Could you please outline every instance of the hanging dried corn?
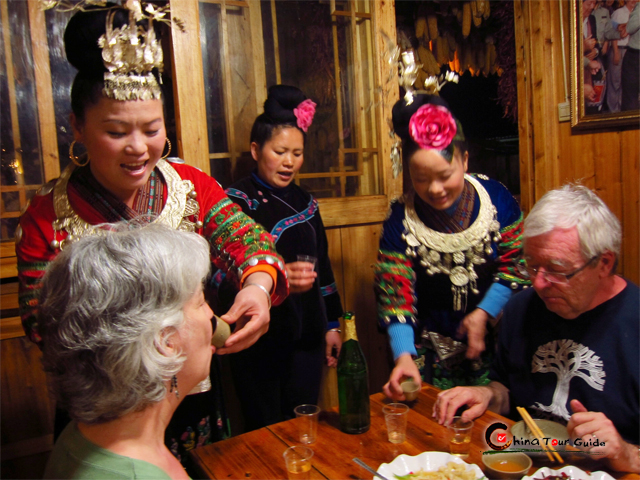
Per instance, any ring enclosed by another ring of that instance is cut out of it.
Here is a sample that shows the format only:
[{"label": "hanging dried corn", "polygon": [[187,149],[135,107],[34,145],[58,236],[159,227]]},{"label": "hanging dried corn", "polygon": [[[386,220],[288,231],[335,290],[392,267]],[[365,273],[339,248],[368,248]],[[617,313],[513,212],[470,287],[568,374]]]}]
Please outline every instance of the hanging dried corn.
[{"label": "hanging dried corn", "polygon": [[418,17],[415,22],[415,34],[418,39],[422,38],[425,33],[426,27],[426,19],[423,17]]},{"label": "hanging dried corn", "polygon": [[481,0],[472,0],[470,3],[473,23],[477,27],[481,26],[482,18],[482,13],[479,13],[478,7]]},{"label": "hanging dried corn", "polygon": [[433,75],[437,75],[440,73],[440,69],[436,60],[432,52],[427,48],[420,46],[418,49],[418,56],[423,66],[422,68],[429,76]]},{"label": "hanging dried corn", "polygon": [[463,14],[462,25],[462,33],[464,38],[467,38],[470,32],[471,24],[471,15],[472,17],[471,9],[471,5],[468,1],[463,4],[462,16]]},{"label": "hanging dried corn", "polygon": [[487,36],[485,40],[485,48],[484,71],[487,76],[491,71],[491,48],[494,42],[493,37]]},{"label": "hanging dried corn", "polygon": [[428,27],[430,40],[435,40],[438,36],[438,27],[437,18],[435,14],[431,14],[433,15],[428,15],[427,19],[427,23]]},{"label": "hanging dried corn", "polygon": [[485,7],[483,15],[483,17],[486,21],[489,18],[490,14],[490,0],[486,0],[485,3]]}]

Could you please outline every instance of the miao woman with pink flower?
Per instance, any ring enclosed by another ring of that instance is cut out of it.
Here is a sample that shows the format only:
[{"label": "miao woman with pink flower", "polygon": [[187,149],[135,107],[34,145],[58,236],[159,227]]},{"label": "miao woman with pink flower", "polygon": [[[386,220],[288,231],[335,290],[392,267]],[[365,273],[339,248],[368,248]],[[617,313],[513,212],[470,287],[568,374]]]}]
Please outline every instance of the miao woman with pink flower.
[{"label": "miao woman with pink flower", "polygon": [[375,272],[375,284],[380,324],[388,333],[395,366],[383,391],[394,399],[404,399],[400,383],[409,376],[419,383],[423,380],[445,389],[458,385],[483,385],[489,383],[488,369],[493,349],[492,337],[503,307],[512,294],[529,284],[517,268],[521,246],[522,213],[515,199],[503,185],[482,175],[467,175],[468,151],[462,127],[440,97],[423,94],[404,97],[393,108],[393,128],[402,141],[403,166],[410,172],[412,189],[391,204],[383,229]]},{"label": "miao woman with pink flower", "polygon": [[[283,256],[290,284],[290,295],[282,304],[272,308],[270,330],[251,348],[230,357],[234,380],[244,416],[246,429],[251,430],[294,417],[293,409],[300,404],[316,404],[318,400],[323,362],[335,367],[337,359],[331,354],[340,351],[339,318],[343,313],[328,255],[327,239],[317,203],[313,196],[292,182],[303,164],[306,133],[312,122],[316,105],[297,88],[278,84],[270,88],[263,114],[257,117],[251,131],[251,154],[257,165],[252,174],[229,187],[226,192],[242,209],[273,236],[277,251]],[[223,304],[232,301],[234,290],[223,280],[219,288],[219,296]],[[317,258],[316,264],[298,261],[298,254]]]}]

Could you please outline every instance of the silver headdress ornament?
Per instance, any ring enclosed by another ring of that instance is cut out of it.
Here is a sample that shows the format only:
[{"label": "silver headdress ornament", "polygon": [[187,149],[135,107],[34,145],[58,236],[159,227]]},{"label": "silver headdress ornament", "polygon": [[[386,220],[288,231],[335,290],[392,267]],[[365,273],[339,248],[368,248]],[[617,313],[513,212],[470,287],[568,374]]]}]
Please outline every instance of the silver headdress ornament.
[{"label": "silver headdress ornament", "polygon": [[[82,0],[74,5],[67,0],[40,0],[43,9],[56,9],[60,11],[87,11],[88,8],[95,9],[103,8],[111,11],[107,16],[105,33],[98,39],[98,45],[102,50],[102,58],[107,71],[104,75],[104,95],[115,100],[145,100],[161,98],[161,90],[155,77],[152,72],[155,67],[161,75],[163,69],[163,57],[162,46],[156,37],[152,22],[155,20],[170,24],[174,23],[184,32],[184,22],[177,18],[170,19],[166,17],[170,12],[170,5],[159,7],[150,3],[145,3],[138,0],[128,0],[115,3],[104,0]],[[129,23],[119,28],[113,28],[113,18],[117,10],[123,8],[129,11]],[[147,20],[148,24],[146,29],[136,23],[142,20]]]},{"label": "silver headdress ornament", "polygon": [[129,24],[124,25],[120,28],[113,29],[113,19],[115,11],[110,12],[106,21],[106,32],[98,39],[98,44],[102,51],[102,57],[107,71],[104,76],[104,86],[103,93],[109,98],[120,100],[145,100],[161,98],[161,90],[152,72],[155,67],[162,74],[163,66],[163,54],[161,45],[156,38],[151,19],[146,31],[136,25],[135,12],[129,10]]},{"label": "silver headdress ornament", "polygon": [[438,95],[443,86],[447,83],[458,83],[459,79],[457,72],[452,71],[447,71],[446,73],[438,76],[431,76],[426,79],[424,83],[425,92],[432,95]]},{"label": "silver headdress ornament", "polygon": [[404,97],[407,105],[411,105],[413,102],[414,87],[413,86],[417,79],[418,73],[422,65],[416,63],[415,58],[414,50],[408,50],[401,53],[402,62],[399,63],[399,85],[404,88],[406,92]]},{"label": "silver headdress ornament", "polygon": [[[411,49],[401,52],[400,46],[394,45],[388,45],[388,62],[391,68],[398,71],[398,84],[405,89],[405,94],[404,98],[406,105],[412,105],[415,94],[423,94],[438,95],[442,87],[449,82],[458,83],[459,77],[455,72],[449,71],[438,76],[431,76],[426,79],[424,83],[424,90],[415,90],[414,85],[422,65],[417,63],[414,51]],[[392,171],[395,179],[402,171],[401,148],[401,142],[394,132],[392,120],[388,118],[388,123],[390,128],[389,135],[394,141],[391,148],[390,158],[392,163]]]}]

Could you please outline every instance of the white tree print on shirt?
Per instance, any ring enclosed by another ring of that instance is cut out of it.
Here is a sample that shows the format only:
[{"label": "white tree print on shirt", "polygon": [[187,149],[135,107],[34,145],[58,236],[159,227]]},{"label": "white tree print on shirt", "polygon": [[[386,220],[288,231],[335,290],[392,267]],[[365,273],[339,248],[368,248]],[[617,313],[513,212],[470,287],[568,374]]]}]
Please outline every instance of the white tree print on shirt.
[{"label": "white tree print on shirt", "polygon": [[553,340],[545,345],[539,346],[533,357],[532,364],[532,373],[555,373],[558,378],[551,405],[547,406],[536,401],[535,407],[541,411],[548,412],[563,418],[568,421],[571,415],[567,410],[566,405],[569,394],[569,386],[573,377],[579,377],[596,390],[602,391],[605,383],[605,373],[602,360],[589,348],[570,339]]}]

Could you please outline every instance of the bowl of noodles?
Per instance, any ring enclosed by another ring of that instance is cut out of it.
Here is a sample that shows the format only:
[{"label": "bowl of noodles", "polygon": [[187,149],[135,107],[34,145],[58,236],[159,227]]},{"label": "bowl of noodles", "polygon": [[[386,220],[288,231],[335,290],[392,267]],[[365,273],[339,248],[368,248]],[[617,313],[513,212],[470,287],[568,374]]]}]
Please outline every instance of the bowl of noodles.
[{"label": "bowl of noodles", "polygon": [[444,452],[425,452],[416,456],[400,455],[391,462],[380,465],[377,472],[391,480],[476,480],[481,479],[484,475],[481,469],[476,465],[467,463],[459,458]]}]

